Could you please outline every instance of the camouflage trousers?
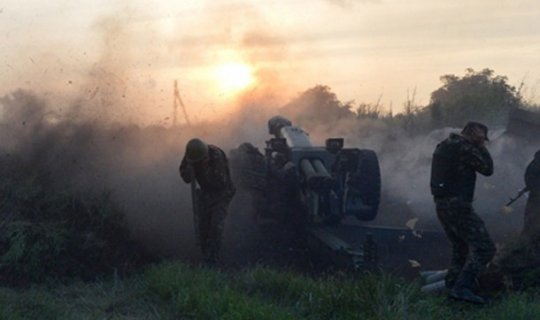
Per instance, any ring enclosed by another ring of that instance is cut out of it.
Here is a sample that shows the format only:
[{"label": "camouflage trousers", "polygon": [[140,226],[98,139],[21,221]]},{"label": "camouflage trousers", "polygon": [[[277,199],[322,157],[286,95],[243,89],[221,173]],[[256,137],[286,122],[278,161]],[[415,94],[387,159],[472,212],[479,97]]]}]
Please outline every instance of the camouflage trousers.
[{"label": "camouflage trousers", "polygon": [[437,215],[450,242],[452,247],[452,258],[446,279],[446,284],[450,289],[454,284],[460,273],[469,273],[475,277],[483,270],[493,257],[496,251],[495,246],[482,220],[475,212],[471,203],[455,198],[435,199]]},{"label": "camouflage trousers", "polygon": [[222,199],[204,199],[205,200],[199,202],[199,207],[200,209],[197,224],[199,240],[198,241],[199,244],[206,263],[214,264],[218,262],[220,257],[220,252],[222,243],[222,239],[226,216],[228,207],[231,200],[230,198]]}]

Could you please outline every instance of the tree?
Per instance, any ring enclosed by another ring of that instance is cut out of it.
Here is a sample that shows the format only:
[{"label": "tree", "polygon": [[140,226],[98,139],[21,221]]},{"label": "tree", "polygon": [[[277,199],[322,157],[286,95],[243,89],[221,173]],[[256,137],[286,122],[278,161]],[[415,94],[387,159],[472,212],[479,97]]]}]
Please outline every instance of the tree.
[{"label": "tree", "polygon": [[307,90],[284,106],[281,110],[284,114],[291,117],[294,122],[302,123],[303,126],[309,127],[312,125],[333,123],[341,119],[348,118],[354,118],[355,114],[351,109],[351,103],[342,103],[328,86],[319,85]]},{"label": "tree", "polygon": [[505,124],[508,118],[509,110],[522,106],[521,96],[515,87],[508,85],[506,76],[495,76],[493,70],[487,69],[477,72],[470,68],[466,70],[466,75],[460,78],[454,75],[445,75],[440,78],[444,85],[432,93],[430,103],[427,107],[431,115],[431,118],[435,127],[449,126],[460,127],[470,120],[480,121],[485,123],[490,126],[500,126]]}]

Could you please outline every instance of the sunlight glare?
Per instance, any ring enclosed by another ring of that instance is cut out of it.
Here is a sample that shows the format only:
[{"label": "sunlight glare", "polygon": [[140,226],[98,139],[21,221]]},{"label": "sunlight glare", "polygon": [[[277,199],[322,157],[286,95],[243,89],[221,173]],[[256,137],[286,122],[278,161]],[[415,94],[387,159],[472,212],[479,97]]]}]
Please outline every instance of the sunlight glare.
[{"label": "sunlight glare", "polygon": [[253,76],[251,67],[249,65],[242,63],[226,63],[220,65],[216,67],[215,72],[215,78],[221,93],[226,94],[233,94],[246,88],[253,84],[255,80]]}]

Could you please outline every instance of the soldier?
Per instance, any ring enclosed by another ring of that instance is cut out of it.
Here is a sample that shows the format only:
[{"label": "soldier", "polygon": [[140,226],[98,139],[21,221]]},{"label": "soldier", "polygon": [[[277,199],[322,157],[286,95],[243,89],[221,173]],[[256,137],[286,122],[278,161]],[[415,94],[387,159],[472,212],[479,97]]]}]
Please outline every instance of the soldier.
[{"label": "soldier", "polygon": [[524,226],[522,232],[522,236],[526,239],[534,240],[531,238],[537,237],[540,233],[540,160],[540,150],[535,153],[534,158],[529,164],[526,169],[524,179],[525,177],[525,184],[526,188],[529,192],[529,196],[526,205],[524,219]]},{"label": "soldier", "polygon": [[199,196],[195,199],[194,208],[196,217],[196,233],[198,236],[198,241],[206,263],[210,265],[216,264],[219,259],[219,253],[221,245],[225,218],[227,214],[227,208],[235,193],[235,188],[232,182],[229,170],[228,161],[224,152],[216,146],[208,144],[196,138],[189,141],[186,147],[186,151],[179,169],[181,177],[186,183],[193,183],[197,181],[201,188]]},{"label": "soldier", "polygon": [[493,161],[484,144],[487,139],[487,127],[481,123],[469,122],[462,131],[461,135],[452,133],[449,137],[437,145],[433,155],[431,174],[431,190],[436,206],[437,215],[452,246],[452,260],[445,280],[447,288],[451,289],[449,294],[451,298],[480,304],[484,303],[484,299],[473,292],[472,288],[480,271],[482,271],[492,258],[495,252],[495,246],[488,233],[481,218],[476,214],[472,206],[476,179],[476,172],[486,176],[493,175]]},{"label": "soldier", "polygon": [[522,289],[531,284],[536,284],[529,274],[539,268],[540,246],[540,151],[536,151],[534,158],[527,166],[524,177],[525,183],[525,188],[520,191],[517,197],[511,200],[517,200],[522,193],[530,192],[525,209],[524,222],[520,237],[502,246],[490,264],[488,270],[480,276],[481,287],[489,292],[499,291],[503,289]]}]

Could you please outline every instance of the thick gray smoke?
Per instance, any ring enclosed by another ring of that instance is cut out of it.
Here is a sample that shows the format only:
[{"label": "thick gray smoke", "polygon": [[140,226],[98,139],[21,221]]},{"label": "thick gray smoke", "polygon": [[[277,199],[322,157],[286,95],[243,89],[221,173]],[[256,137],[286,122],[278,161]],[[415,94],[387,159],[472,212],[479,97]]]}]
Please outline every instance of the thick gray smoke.
[{"label": "thick gray smoke", "polygon": [[[178,168],[187,141],[193,137],[199,137],[228,151],[243,141],[262,142],[266,132],[263,126],[259,126],[266,118],[264,105],[257,104],[258,112],[254,113],[251,104],[237,111],[234,117],[212,122],[174,128],[159,126],[141,127],[135,124],[101,121],[71,112],[62,114],[52,112],[57,109],[28,91],[17,91],[1,98],[0,103],[3,115],[0,122],[0,134],[2,138],[0,149],[3,158],[17,158],[17,165],[20,174],[31,176],[58,190],[70,188],[82,192],[99,192],[105,189],[112,191],[114,197],[125,213],[134,238],[160,254],[180,256],[192,256],[195,249],[194,242],[190,193],[190,188],[179,179]],[[236,199],[232,206],[238,207]]]},{"label": "thick gray smoke", "polygon": [[[509,199],[514,196],[524,185],[523,177],[525,167],[532,159],[534,153],[540,145],[532,145],[515,137],[504,134],[504,130],[497,130],[491,133],[491,141],[486,145],[494,159],[495,173],[489,177],[478,175],[474,206],[480,216],[484,218],[489,229],[499,241],[516,233],[521,229],[524,203],[524,198],[515,203],[512,212],[504,214],[502,208]],[[431,159],[435,146],[452,132],[460,132],[459,128],[448,128],[441,130],[437,130],[424,137],[408,138],[402,137],[396,141],[397,147],[392,150],[382,150],[379,155],[383,174],[384,186],[387,197],[396,200],[407,208],[414,216],[419,218],[418,225],[428,228],[438,227],[438,222],[434,213],[434,205],[430,194],[429,185]],[[386,212],[384,214],[399,214],[399,212]]]},{"label": "thick gray smoke", "polygon": [[[436,130],[426,135],[411,137],[405,133],[379,120],[343,119],[335,122],[319,124],[312,127],[311,132],[312,139],[322,145],[327,137],[344,137],[347,146],[373,150],[378,154],[382,178],[382,199],[380,212],[374,224],[390,225],[405,227],[410,220],[418,218],[414,228],[440,229],[429,187],[432,154],[437,144],[446,138],[452,132],[459,132],[461,128],[448,128]],[[484,219],[489,230],[498,241],[503,241],[519,232],[522,227],[523,214],[526,196],[512,204],[512,211],[503,213],[503,207],[524,185],[524,172],[527,165],[532,159],[535,152],[540,149],[540,143],[536,143],[506,134],[504,128],[490,131],[490,141],[486,145],[494,160],[495,172],[490,178],[478,175],[474,206],[479,215]]]},{"label": "thick gray smoke", "polygon": [[[26,91],[17,91],[0,99],[2,114],[0,128],[2,157],[17,157],[17,162],[24,172],[44,181],[57,189],[70,188],[85,192],[98,192],[104,189],[111,190],[115,199],[126,214],[133,237],[157,253],[179,257],[192,257],[198,254],[194,242],[190,193],[190,188],[179,179],[178,167],[186,142],[193,137],[199,137],[228,151],[246,140],[262,149],[268,137],[266,121],[277,112],[277,106],[249,100],[229,118],[194,125],[174,128],[159,126],[140,127],[134,124],[103,122],[78,116],[75,112],[60,114],[47,102]],[[383,196],[379,217],[371,224],[390,225],[403,227],[412,219],[418,218],[417,228],[439,229],[429,189],[431,155],[437,143],[458,129],[437,130],[427,135],[412,138],[378,120],[360,120],[347,118],[331,123],[320,124],[310,129],[312,141],[321,145],[327,137],[344,137],[348,147],[374,150],[378,154],[382,175]],[[475,207],[497,239],[501,241],[507,236],[520,231],[525,199],[515,202],[513,213],[501,214],[501,208],[523,185],[523,171],[540,145],[527,144],[500,131],[493,131],[488,147],[494,158],[496,170],[492,177],[478,178]],[[233,201],[227,221],[225,245],[229,254],[242,255],[240,251],[246,248],[245,242],[255,229],[249,217],[250,198],[239,193]]]},{"label": "thick gray smoke", "polygon": [[[35,74],[25,74],[28,85],[18,84],[26,89],[2,93],[0,104],[0,151],[3,159],[13,159],[20,173],[37,179],[56,189],[71,189],[83,192],[99,192],[109,189],[127,216],[133,236],[151,249],[164,255],[191,256],[199,251],[195,249],[189,187],[180,180],[178,168],[187,141],[193,137],[199,137],[228,151],[246,140],[259,145],[263,144],[266,134],[265,123],[288,90],[272,68],[258,67],[256,73],[259,86],[238,99],[238,108],[225,118],[202,121],[190,126],[171,127],[172,83],[170,68],[180,68],[179,77],[185,74],[190,66],[206,66],[215,64],[214,56],[201,53],[233,48],[248,62],[258,59],[284,60],[285,46],[276,46],[277,36],[265,28],[264,18],[251,6],[246,5],[244,9],[225,13],[221,10],[208,10],[208,16],[197,23],[196,30],[211,30],[212,37],[205,37],[205,32],[185,34],[181,32],[168,43],[156,43],[158,28],[149,22],[142,25],[129,13],[120,13],[98,20],[95,25],[96,36],[102,40],[95,60],[81,53],[85,67],[74,66],[48,73],[46,64]],[[191,104],[190,98],[203,93],[186,90],[179,86],[192,117],[207,106]],[[157,83],[156,77],[165,70],[171,87]],[[232,202],[231,219],[237,216],[233,213],[242,201],[240,196]],[[168,46],[172,54],[166,56],[161,50],[162,46]],[[237,31],[239,20],[243,27]],[[209,116],[210,111],[198,117]],[[219,40],[210,43],[210,38]]]}]

